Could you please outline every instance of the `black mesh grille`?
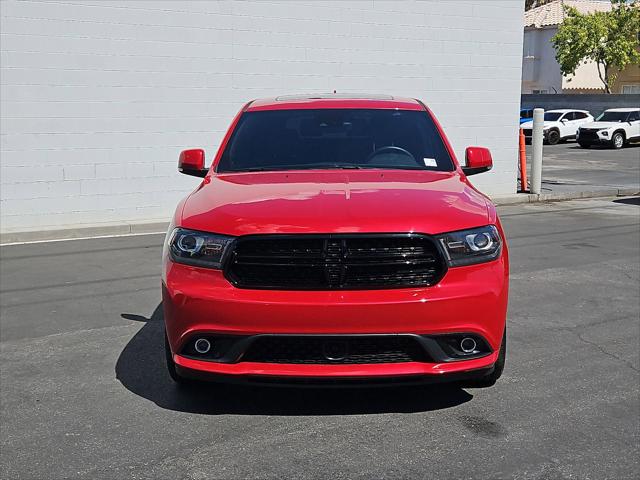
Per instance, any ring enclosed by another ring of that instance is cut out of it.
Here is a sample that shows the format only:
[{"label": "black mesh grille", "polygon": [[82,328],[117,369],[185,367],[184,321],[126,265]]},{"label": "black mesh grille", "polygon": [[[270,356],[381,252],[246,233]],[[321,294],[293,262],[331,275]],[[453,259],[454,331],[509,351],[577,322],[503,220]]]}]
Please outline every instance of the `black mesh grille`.
[{"label": "black mesh grille", "polygon": [[428,286],[437,283],[444,272],[444,263],[433,241],[428,237],[420,235],[356,235],[352,236],[326,235],[245,237],[238,240],[226,268],[227,277],[237,286],[244,288],[264,288],[298,290],[307,289],[343,289],[396,288],[416,286]]},{"label": "black mesh grille", "polygon": [[308,337],[286,336],[268,336],[259,338],[253,342],[241,361],[269,363],[314,364],[358,364],[416,362],[424,362],[429,360],[420,344],[414,339],[409,337],[385,336],[347,337]]},{"label": "black mesh grille", "polygon": [[599,138],[597,134],[598,129],[586,129],[582,128],[584,129],[580,129],[580,133],[579,136],[580,140],[598,140]]}]

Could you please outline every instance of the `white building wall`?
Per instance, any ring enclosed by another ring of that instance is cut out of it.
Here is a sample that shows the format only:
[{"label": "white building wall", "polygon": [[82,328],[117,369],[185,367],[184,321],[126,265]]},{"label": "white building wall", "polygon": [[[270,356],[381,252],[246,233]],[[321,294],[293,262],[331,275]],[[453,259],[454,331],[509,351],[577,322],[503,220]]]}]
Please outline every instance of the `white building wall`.
[{"label": "white building wall", "polygon": [[199,180],[176,173],[177,154],[186,147],[205,147],[209,162],[234,114],[248,99],[282,94],[326,91],[385,93],[421,98],[430,106],[441,121],[461,160],[467,145],[489,146],[494,156],[495,170],[472,179],[485,192],[496,195],[513,193],[516,185],[517,133],[521,75],[523,1],[515,0],[434,1],[401,2],[372,0],[331,2],[325,1],[168,2],[164,1],[63,1],[49,2],[3,0],[0,5],[1,59],[1,227],[3,232],[76,226],[83,224],[167,220],[178,202]]}]

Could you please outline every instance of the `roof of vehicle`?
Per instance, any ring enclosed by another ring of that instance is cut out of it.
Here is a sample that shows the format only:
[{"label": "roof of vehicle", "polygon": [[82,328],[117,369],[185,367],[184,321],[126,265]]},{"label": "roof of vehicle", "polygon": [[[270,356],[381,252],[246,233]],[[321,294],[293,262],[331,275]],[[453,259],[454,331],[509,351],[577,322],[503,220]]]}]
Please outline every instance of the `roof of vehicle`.
[{"label": "roof of vehicle", "polygon": [[640,110],[640,107],[625,107],[623,108],[615,108],[604,110],[607,112],[631,112]]},{"label": "roof of vehicle", "polygon": [[417,99],[389,96],[391,95],[369,95],[328,93],[330,94],[296,95],[289,95],[255,100],[249,103],[244,111],[278,110],[293,109],[354,109],[358,108],[369,109],[425,110],[423,106]]},{"label": "roof of vehicle", "polygon": [[551,110],[546,110],[545,113],[557,113],[576,112],[580,112],[589,114],[590,112],[586,110],[572,109],[555,109]]}]

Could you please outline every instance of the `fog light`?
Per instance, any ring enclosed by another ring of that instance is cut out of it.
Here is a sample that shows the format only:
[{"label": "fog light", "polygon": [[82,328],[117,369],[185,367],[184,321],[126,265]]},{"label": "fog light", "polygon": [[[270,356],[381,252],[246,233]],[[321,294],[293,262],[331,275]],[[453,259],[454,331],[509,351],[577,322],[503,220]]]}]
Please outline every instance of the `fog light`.
[{"label": "fog light", "polygon": [[195,341],[194,347],[197,352],[201,354],[205,354],[209,352],[211,348],[211,343],[205,338],[200,338]]},{"label": "fog light", "polygon": [[460,345],[461,350],[465,353],[471,353],[475,351],[476,349],[476,341],[472,338],[470,337],[466,337],[461,340]]}]

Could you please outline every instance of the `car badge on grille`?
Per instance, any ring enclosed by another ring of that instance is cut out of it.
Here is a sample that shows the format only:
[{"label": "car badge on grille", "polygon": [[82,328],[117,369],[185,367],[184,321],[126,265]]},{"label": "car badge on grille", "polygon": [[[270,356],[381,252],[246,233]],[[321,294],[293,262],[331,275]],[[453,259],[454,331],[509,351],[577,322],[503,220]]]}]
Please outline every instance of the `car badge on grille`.
[{"label": "car badge on grille", "polygon": [[328,341],[323,344],[322,349],[323,354],[325,358],[330,361],[341,361],[345,359],[348,353],[347,341],[334,340],[336,341]]}]

